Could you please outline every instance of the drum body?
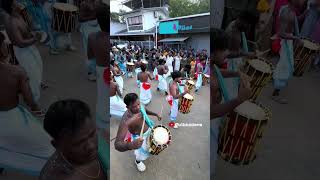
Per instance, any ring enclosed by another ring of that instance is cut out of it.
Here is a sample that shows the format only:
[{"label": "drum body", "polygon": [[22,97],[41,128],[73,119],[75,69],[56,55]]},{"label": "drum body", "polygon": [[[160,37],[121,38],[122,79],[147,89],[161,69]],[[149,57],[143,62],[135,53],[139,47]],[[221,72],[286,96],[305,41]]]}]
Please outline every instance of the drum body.
[{"label": "drum body", "polygon": [[190,93],[192,90],[195,86],[195,85],[194,81],[190,80],[186,81],[186,84],[185,84],[187,87]]},{"label": "drum body", "polygon": [[172,140],[172,136],[170,130],[166,127],[162,125],[156,125],[151,131],[151,133],[148,139],[149,152],[153,155],[157,155],[161,152],[166,149]]},{"label": "drum body", "polygon": [[270,111],[263,107],[247,101],[235,108],[235,111],[228,115],[225,121],[221,126],[221,130],[219,136],[218,152],[221,158],[233,164],[240,165],[245,165],[253,162],[256,156],[256,149],[261,140],[264,130],[268,121],[271,116]]},{"label": "drum body", "polygon": [[210,78],[210,76],[206,74],[203,74],[202,79],[203,77],[202,81],[203,79],[202,84],[204,87],[208,82]]},{"label": "drum body", "polygon": [[133,72],[135,66],[134,63],[128,62],[127,63],[127,69],[129,72]]},{"label": "drum body", "polygon": [[62,3],[55,3],[53,6],[53,18],[52,27],[55,31],[59,32],[68,33],[74,32],[76,30],[76,26],[78,15],[78,8],[75,6],[70,4]]},{"label": "drum body", "polygon": [[194,100],[193,96],[189,94],[185,94],[184,96],[179,99],[179,112],[184,113],[182,114],[186,114],[190,112],[191,111],[191,107]]},{"label": "drum body", "polygon": [[257,58],[259,59],[255,59],[247,60],[244,67],[243,72],[251,78],[251,82],[250,83],[252,90],[252,94],[250,98],[250,99],[255,100],[256,100],[259,95],[261,94],[262,90],[267,84],[267,83],[271,81],[272,77],[273,68],[272,64],[267,62],[263,59],[261,58]]},{"label": "drum body", "polygon": [[307,67],[311,64],[312,59],[317,52],[319,52],[319,44],[315,43],[310,40],[306,39],[302,39],[303,43],[303,46],[299,46],[295,45],[294,48],[294,76],[302,76]]}]

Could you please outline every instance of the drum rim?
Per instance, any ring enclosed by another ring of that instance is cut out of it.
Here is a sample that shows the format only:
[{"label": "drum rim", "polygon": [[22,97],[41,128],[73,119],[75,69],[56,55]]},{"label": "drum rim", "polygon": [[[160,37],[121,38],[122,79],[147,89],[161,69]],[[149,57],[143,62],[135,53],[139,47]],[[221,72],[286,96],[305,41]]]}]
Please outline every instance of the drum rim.
[{"label": "drum rim", "polygon": [[[170,132],[168,129],[168,128],[161,126],[155,126],[152,130],[152,141],[156,142],[157,147],[158,146],[162,146],[167,145],[170,140],[171,133]],[[154,135],[156,135],[154,133],[155,129],[156,129],[159,128],[165,129],[168,134],[168,139],[166,143],[160,144],[157,142]]]},{"label": "drum rim", "polygon": [[74,8],[73,10],[69,9],[68,8],[68,13],[69,12],[75,12],[79,10],[80,9],[76,6],[72,4],[64,3],[57,2],[55,3],[51,6],[55,9],[62,11],[67,11],[67,10],[63,9],[61,9],[58,7],[57,6],[63,5],[64,6],[68,6]]},{"label": "drum rim", "polygon": [[[273,65],[269,62],[263,58],[259,57],[256,58],[248,60],[248,64],[254,68],[256,70],[260,72],[268,74],[272,74],[272,73],[274,69]],[[261,71],[261,70],[256,68],[256,67],[251,64],[252,61],[261,61],[268,65],[270,69],[270,71],[268,72]]]},{"label": "drum rim", "polygon": [[[270,117],[268,116],[272,116],[268,113],[268,109],[262,105],[252,101],[246,100],[248,101],[245,101],[236,107],[233,112],[239,114],[239,115],[252,120],[259,121],[267,121]],[[249,114],[244,114],[244,112],[239,112],[238,109],[240,106],[244,104],[245,103],[250,103],[255,105],[264,112],[264,117],[263,119],[259,118],[253,118],[248,115]]]},{"label": "drum rim", "polygon": [[320,43],[318,43],[313,40],[309,38],[304,38],[306,37],[300,39],[303,41],[304,43],[304,41],[308,41],[317,46],[319,47],[317,48],[311,48],[313,49],[306,47],[304,44],[304,48],[307,48],[313,51],[319,51],[320,49]]},{"label": "drum rim", "polygon": [[[194,96],[190,95],[192,94],[187,93],[182,97],[189,100],[193,100],[194,98]],[[191,99],[185,96],[191,96],[193,98]]]}]

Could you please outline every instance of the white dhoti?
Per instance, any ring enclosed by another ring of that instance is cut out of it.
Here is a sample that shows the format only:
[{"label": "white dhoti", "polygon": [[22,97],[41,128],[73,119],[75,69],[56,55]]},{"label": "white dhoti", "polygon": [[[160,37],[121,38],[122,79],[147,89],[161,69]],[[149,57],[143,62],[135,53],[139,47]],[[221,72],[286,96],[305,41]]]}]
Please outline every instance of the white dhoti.
[{"label": "white dhoti", "polygon": [[46,133],[42,126],[41,122],[34,117],[28,110],[21,106],[15,108],[8,111],[0,111],[0,167],[12,170],[18,171],[32,175],[39,176],[41,170],[49,158],[54,152],[54,148],[52,147],[50,142],[51,140],[50,136]]},{"label": "white dhoti", "polygon": [[119,86],[119,91],[120,89],[121,94],[123,94],[123,80],[122,76],[114,76],[114,78],[116,82]]},{"label": "white dhoti", "polygon": [[123,115],[127,110],[126,105],[123,101],[119,96],[115,95],[115,96],[110,97],[110,115],[120,117],[124,116]]},{"label": "white dhoti", "polygon": [[294,61],[293,50],[293,41],[291,40],[281,40],[280,58],[278,63],[275,69],[273,74],[274,84],[275,89],[281,89],[287,86],[288,81],[291,76],[292,76],[293,70]]},{"label": "white dhoti", "polygon": [[20,48],[16,46],[13,47],[15,55],[18,61],[20,66],[23,67],[27,74],[30,80],[29,81],[30,86],[34,101],[38,102],[40,98],[40,90],[42,79],[43,65],[42,60],[40,54],[38,50],[34,45],[23,48]]},{"label": "white dhoti", "polygon": [[158,71],[156,67],[153,72],[153,76],[157,79],[155,80],[158,80],[157,75],[158,77]]},{"label": "white dhoti", "polygon": [[210,162],[210,169],[211,177],[212,179],[215,175],[216,166],[216,162],[218,155],[218,142],[220,130],[220,127],[223,121],[223,118],[218,118],[211,120],[210,127]]},{"label": "white dhoti", "polygon": [[202,77],[203,75],[202,74],[198,74],[197,80],[195,86],[197,91],[198,90],[202,87]]},{"label": "white dhoti", "polygon": [[150,103],[152,98],[151,88],[151,84],[146,82],[142,82],[144,83],[141,83],[140,88],[140,102],[145,105]]},{"label": "white dhoti", "polygon": [[170,120],[172,121],[176,121],[176,120],[178,113],[178,109],[179,99],[174,99],[173,96],[169,95],[166,98],[166,99],[168,102],[170,106]]},{"label": "white dhoti", "polygon": [[159,82],[158,87],[159,90],[165,92],[167,92],[168,88],[167,82],[165,77],[163,76],[165,75],[158,75]]},{"label": "white dhoti", "polygon": [[170,76],[173,71],[173,66],[168,66],[168,73]]},{"label": "white dhoti", "polygon": [[109,119],[107,116],[108,112],[108,103],[107,105],[109,94],[108,87],[104,80],[103,76],[104,70],[105,72],[106,67],[98,66],[96,66],[97,78],[97,94],[96,113],[96,122],[98,127],[103,129],[108,127]]},{"label": "white dhoti", "polygon": [[[143,134],[143,138],[144,140],[142,146],[138,149],[134,150],[134,153],[136,157],[137,162],[138,161],[143,161],[147,159],[147,158],[151,156],[151,154],[149,152],[149,148],[147,143],[148,139],[146,139],[150,136],[151,130],[151,128],[150,128]],[[139,138],[141,136],[139,135],[132,135],[132,139],[135,140]]]}]

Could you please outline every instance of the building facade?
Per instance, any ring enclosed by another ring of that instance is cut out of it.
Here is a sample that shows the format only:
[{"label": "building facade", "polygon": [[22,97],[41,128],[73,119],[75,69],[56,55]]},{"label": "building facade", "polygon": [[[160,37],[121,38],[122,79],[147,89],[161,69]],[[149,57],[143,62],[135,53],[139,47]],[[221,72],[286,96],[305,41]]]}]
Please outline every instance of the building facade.
[{"label": "building facade", "polygon": [[163,47],[181,48],[183,47],[188,48],[190,47],[196,49],[205,49],[210,50],[210,13],[202,13],[204,14],[199,14],[181,17],[162,20],[159,23],[159,27],[158,46]]}]

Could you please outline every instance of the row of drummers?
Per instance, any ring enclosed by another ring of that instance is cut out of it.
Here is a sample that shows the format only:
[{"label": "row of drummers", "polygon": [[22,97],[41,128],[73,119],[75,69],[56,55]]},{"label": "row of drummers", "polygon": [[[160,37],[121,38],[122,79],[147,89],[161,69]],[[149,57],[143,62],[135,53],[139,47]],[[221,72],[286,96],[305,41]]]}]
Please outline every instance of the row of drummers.
[{"label": "row of drummers", "polygon": [[[270,110],[256,102],[261,93],[263,88],[271,81],[274,68],[273,65],[262,58],[258,58],[256,59],[246,59],[244,65],[240,70],[241,71],[250,77],[250,84],[252,91],[250,101],[246,101],[233,110],[234,111],[227,115],[220,128],[221,129],[218,140],[218,153],[222,159],[233,164],[240,165],[247,165],[256,160],[257,150],[267,124],[270,119],[272,114]],[[313,58],[319,53],[320,47],[319,45],[307,39],[302,39],[303,45],[294,45],[294,67],[293,76],[302,76],[312,63]]]}]

